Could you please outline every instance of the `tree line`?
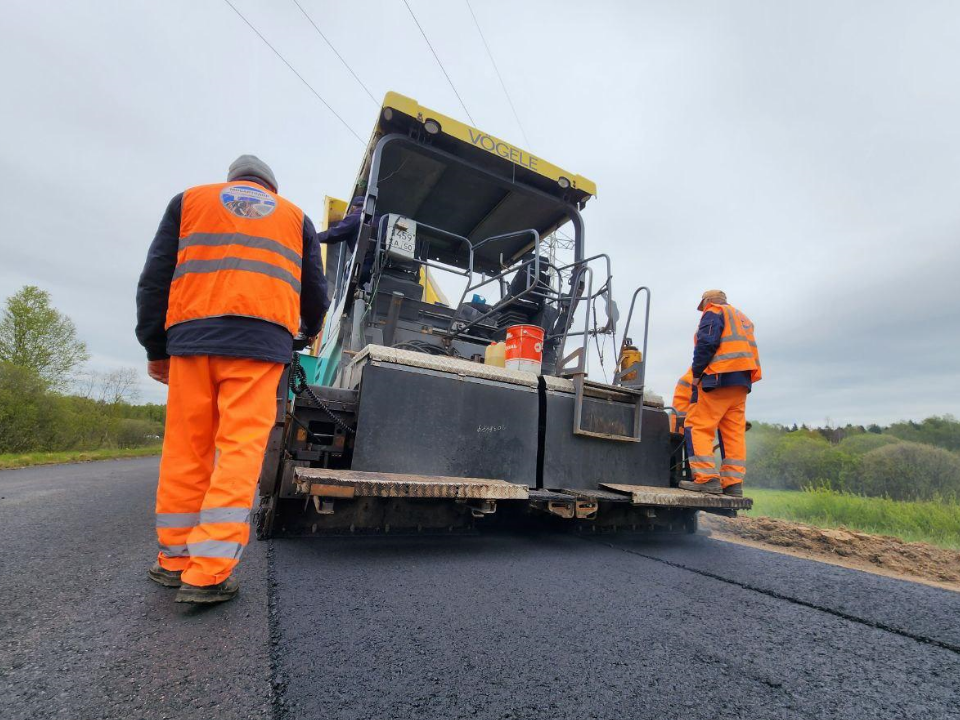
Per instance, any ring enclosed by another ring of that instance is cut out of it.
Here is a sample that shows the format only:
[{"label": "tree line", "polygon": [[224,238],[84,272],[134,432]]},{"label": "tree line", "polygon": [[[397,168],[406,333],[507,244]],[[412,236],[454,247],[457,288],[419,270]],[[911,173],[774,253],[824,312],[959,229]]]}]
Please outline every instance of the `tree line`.
[{"label": "tree line", "polygon": [[878,425],[812,428],[755,423],[747,435],[748,457],[748,482],[763,487],[786,489],[826,488],[868,496],[885,497],[898,500],[942,500],[960,501],[960,421],[949,415],[928,418],[920,422],[906,421],[883,427]]},{"label": "tree line", "polygon": [[26,286],[6,300],[0,323],[0,453],[20,453],[40,451],[88,450],[108,447],[137,447],[159,442],[165,417],[165,406],[153,404],[137,405],[138,372],[131,367],[105,372],[92,371],[87,365],[89,354],[71,319],[52,306],[49,293],[34,286]]}]

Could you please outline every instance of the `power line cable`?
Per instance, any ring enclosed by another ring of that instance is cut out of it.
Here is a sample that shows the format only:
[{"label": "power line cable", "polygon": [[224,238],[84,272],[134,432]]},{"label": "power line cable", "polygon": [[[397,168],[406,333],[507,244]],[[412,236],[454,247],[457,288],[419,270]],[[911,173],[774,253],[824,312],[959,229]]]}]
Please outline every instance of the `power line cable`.
[{"label": "power line cable", "polygon": [[313,27],[317,33],[334,53],[374,103],[379,107],[380,104],[371,92],[361,80],[312,19],[302,6],[298,0],[293,0],[294,3]]},{"label": "power line cable", "polygon": [[402,0],[418,28],[446,78],[450,86],[453,90],[472,125],[476,124],[466,107],[452,80],[446,70],[414,13],[407,0]]},{"label": "power line cable", "polygon": [[513,102],[511,98],[497,64],[480,26],[469,0],[465,0],[466,3],[490,60],[498,77],[499,81],[522,135],[527,148],[531,148],[530,144]]},{"label": "power line cable", "polygon": [[301,81],[327,108],[343,125],[362,145],[365,144],[361,137],[354,130],[312,86],[284,57],[229,0],[223,0],[247,25]]}]

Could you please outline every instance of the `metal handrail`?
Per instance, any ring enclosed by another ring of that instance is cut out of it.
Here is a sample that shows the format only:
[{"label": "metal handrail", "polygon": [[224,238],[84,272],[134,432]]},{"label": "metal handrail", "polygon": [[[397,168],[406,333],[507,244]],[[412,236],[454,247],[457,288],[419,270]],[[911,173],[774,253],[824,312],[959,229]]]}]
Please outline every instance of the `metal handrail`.
[{"label": "metal handrail", "polygon": [[[645,373],[647,357],[647,349],[649,326],[649,319],[651,299],[651,290],[646,286],[640,286],[635,291],[632,297],[629,311],[623,333],[620,347],[617,358],[619,366],[619,359],[623,357],[637,297],[641,292],[645,292],[646,298],[642,348],[640,361],[627,368],[619,369],[614,376],[614,383],[628,387],[639,387],[642,391],[645,386]],[[621,378],[636,370],[638,381],[623,382]]]},{"label": "metal handrail", "polygon": [[[585,325],[583,333],[583,345],[561,361],[561,373],[572,377],[575,391],[573,419],[573,433],[577,435],[609,440],[628,442],[641,442],[643,406],[643,392],[627,391],[635,397],[632,435],[618,435],[585,430],[582,426],[585,386],[589,383],[586,379],[587,369],[587,348],[590,335],[589,330],[590,316],[589,309],[585,314]],[[587,297],[593,297],[593,269],[587,266],[582,268],[581,271],[588,274]],[[564,367],[567,361],[577,358],[577,367],[569,369]],[[598,383],[593,384],[597,386],[607,387]]]},{"label": "metal handrail", "polygon": [[[585,312],[584,329],[582,333],[575,333],[575,336],[583,335],[583,345],[568,356],[562,357],[562,351],[568,334],[564,333],[564,338],[558,351],[557,370],[557,375],[572,376],[578,376],[582,378],[587,372],[587,348],[589,337],[590,312]],[[588,276],[587,289],[587,298],[593,297],[593,269],[584,264],[578,271]],[[577,368],[569,369],[565,367],[567,361],[576,356],[578,360]]]},{"label": "metal handrail", "polygon": [[[617,318],[609,315],[610,309],[615,306],[612,297],[612,274],[611,261],[608,255],[603,252],[584,259],[575,261],[559,268],[557,273],[572,268],[571,291],[567,297],[570,304],[568,317],[562,333],[550,335],[545,340],[561,339],[557,354],[557,364],[555,368],[558,376],[561,372],[561,360],[568,337],[575,337],[582,334],[578,332],[570,333],[576,306],[581,300],[585,300],[592,305],[596,298],[606,289],[608,317],[615,344],[616,324]],[[592,282],[590,291],[586,297],[577,294],[581,273],[588,269],[590,263],[601,258],[606,262],[606,281],[596,293],[592,293]],[[583,332],[586,346],[586,338],[589,334],[589,324]],[[589,316],[591,307],[589,305],[585,313]]]},{"label": "metal handrail", "polygon": [[[459,272],[450,266],[435,263],[414,257],[408,261],[424,267],[432,267],[436,269],[467,277],[472,276],[473,270],[475,247],[468,238],[445,230],[441,228],[414,220],[418,227],[423,227],[437,235],[461,242],[467,246],[468,252],[468,267],[464,272]],[[383,248],[383,232],[389,215],[385,215],[381,217],[377,233],[377,240],[375,250],[375,268],[380,271],[384,270],[386,254],[389,250],[389,246]]]},{"label": "metal handrail", "polygon": [[[532,259],[511,267],[496,275],[488,277],[481,282],[475,285],[468,284],[462,294],[457,307],[458,312],[468,294],[490,283],[501,279],[514,272],[519,272],[533,263],[533,273],[528,275],[526,287],[520,293],[503,299],[492,307],[489,311],[458,329],[454,332],[454,326],[457,321],[457,313],[452,319],[448,331],[455,338],[492,315],[509,306],[532,292],[539,282],[540,266],[540,254],[536,251]],[[512,237],[529,233],[534,237],[535,247],[539,245],[539,233],[533,228],[488,238],[488,240]],[[487,241],[483,240],[478,246]]]},{"label": "metal handrail", "polygon": [[[620,350],[621,357],[625,346],[626,332],[629,328],[638,295],[642,291],[646,291],[646,311],[643,347],[644,354],[640,362],[617,372],[614,378],[614,385],[619,385],[621,392],[631,395],[634,399],[632,434],[624,435],[586,430],[582,426],[585,389],[587,385],[599,388],[609,388],[605,384],[589,382],[586,378],[586,363],[588,342],[590,334],[589,330],[590,306],[587,307],[582,347],[563,360],[564,363],[576,356],[579,362],[577,367],[564,372],[572,376],[575,390],[573,422],[573,434],[601,439],[628,442],[641,442],[644,404],[645,360],[649,320],[650,290],[645,286],[636,290],[631,300],[631,305]],[[640,383],[622,383],[622,377],[635,369]],[[586,267],[581,270],[590,274],[586,297],[590,299],[595,297],[592,288],[592,268]],[[602,287],[597,293],[599,297],[603,291]]]}]

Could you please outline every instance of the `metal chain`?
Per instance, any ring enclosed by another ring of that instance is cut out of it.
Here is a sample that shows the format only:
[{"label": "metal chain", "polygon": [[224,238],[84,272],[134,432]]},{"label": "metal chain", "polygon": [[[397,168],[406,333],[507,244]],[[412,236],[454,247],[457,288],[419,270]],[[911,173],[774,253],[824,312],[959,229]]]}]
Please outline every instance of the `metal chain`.
[{"label": "metal chain", "polygon": [[346,424],[330,409],[328,405],[315,394],[307,383],[306,373],[300,362],[299,353],[293,353],[289,383],[290,390],[297,396],[305,395],[323,411],[333,422],[339,428],[346,433],[355,434],[355,430]]}]

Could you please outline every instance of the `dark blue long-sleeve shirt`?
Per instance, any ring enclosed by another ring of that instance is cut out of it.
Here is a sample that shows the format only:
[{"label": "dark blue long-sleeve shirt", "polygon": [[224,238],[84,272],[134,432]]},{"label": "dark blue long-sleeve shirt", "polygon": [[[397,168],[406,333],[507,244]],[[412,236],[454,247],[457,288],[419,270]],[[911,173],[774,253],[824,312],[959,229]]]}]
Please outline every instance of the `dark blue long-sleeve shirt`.
[{"label": "dark blue long-sleeve shirt", "polygon": [[[165,359],[171,355],[216,355],[288,363],[292,355],[292,337],[286,328],[264,320],[234,316],[198,319],[177,324],[165,331],[165,326],[171,282],[177,262],[183,193],[173,198],[168,205],[149,250],[137,288],[137,338],[146,350],[149,360]],[[306,336],[314,336],[320,331],[329,303],[320,250],[312,221],[304,214],[300,299],[301,329]]]},{"label": "dark blue long-sleeve shirt", "polygon": [[700,379],[702,389],[708,392],[716,387],[743,386],[750,390],[752,386],[751,373],[747,371],[738,371],[705,375],[704,372],[709,365],[721,343],[721,339],[725,325],[723,313],[703,312],[697,332],[692,364],[692,371],[695,379]]},{"label": "dark blue long-sleeve shirt", "polygon": [[[357,197],[352,203],[347,215],[328,229],[317,234],[318,242],[322,244],[335,244],[345,242],[352,253],[355,249],[359,238],[359,232],[362,220],[363,197]],[[362,269],[360,277],[361,284],[370,278],[375,252],[376,236],[371,239],[366,253],[362,261]],[[381,216],[374,216],[373,221],[373,228],[379,229]]]},{"label": "dark blue long-sleeve shirt", "polygon": [[351,251],[355,248],[359,235],[359,229],[361,221],[361,207],[355,205],[346,216],[341,220],[333,225],[328,229],[317,234],[318,242],[322,244],[334,244],[342,242],[346,242]]}]

